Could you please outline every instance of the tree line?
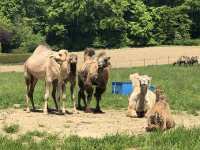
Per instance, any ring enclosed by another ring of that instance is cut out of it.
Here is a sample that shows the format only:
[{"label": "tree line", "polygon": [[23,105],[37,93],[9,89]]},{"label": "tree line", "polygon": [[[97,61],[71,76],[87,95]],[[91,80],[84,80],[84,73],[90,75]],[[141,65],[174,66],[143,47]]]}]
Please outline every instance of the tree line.
[{"label": "tree line", "polygon": [[72,0],[5,0],[0,0],[0,36],[1,52],[16,52],[20,53],[27,52],[32,52],[38,44],[44,42],[50,44],[54,49],[65,48],[71,50],[80,50],[86,47],[105,48],[117,48],[127,46],[148,46],[168,44],[174,44],[178,41],[182,41],[190,39],[200,38],[200,0]]}]

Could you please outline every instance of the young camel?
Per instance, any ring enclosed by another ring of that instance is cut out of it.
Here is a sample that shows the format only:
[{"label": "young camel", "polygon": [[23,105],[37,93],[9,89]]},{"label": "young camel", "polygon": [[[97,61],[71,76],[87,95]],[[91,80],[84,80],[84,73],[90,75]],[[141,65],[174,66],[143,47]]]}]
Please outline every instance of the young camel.
[{"label": "young camel", "polygon": [[[62,86],[62,98],[63,100],[61,101],[65,102],[66,98],[66,85],[69,81],[70,85],[70,89],[71,99],[73,102],[73,111],[76,112],[77,112],[76,107],[76,103],[75,99],[74,90],[76,83],[77,66],[77,63],[78,59],[77,55],[73,54],[70,54],[68,60],[68,61],[63,62],[63,64],[61,66],[61,75],[63,79]],[[56,94],[57,84],[55,81],[53,84],[52,96],[54,100],[55,102],[56,100]],[[63,105],[65,105],[64,103]]]},{"label": "young camel", "polygon": [[157,88],[156,91],[156,102],[154,106],[150,111],[148,115],[148,126],[146,127],[146,131],[153,131],[159,129],[164,130],[169,129],[175,127],[175,123],[171,114],[169,104],[167,103],[167,99],[163,91],[159,88]]},{"label": "young camel", "polygon": [[[45,92],[44,101],[45,99],[43,111],[46,115],[49,112],[47,111],[48,105],[48,101],[52,84],[57,82],[57,93],[54,101],[57,108],[58,110],[57,99],[58,101],[61,94],[61,84],[63,79],[61,73],[61,67],[62,63],[66,61],[68,56],[68,51],[66,50],[61,50],[57,52],[52,51],[49,47],[43,45],[39,45],[35,50],[33,54],[27,60],[24,65],[24,75],[27,89],[26,98],[26,111],[30,113],[29,103],[30,99],[32,104],[33,110],[35,110],[35,108],[33,100],[33,95],[34,89],[36,84],[39,79],[44,80],[45,80]],[[63,112],[65,109],[63,104],[62,109]]]},{"label": "young camel", "polygon": [[[95,58],[94,59],[93,55],[89,56],[87,54],[87,48],[86,51],[84,54],[85,60],[85,62],[78,73],[78,83],[79,87],[78,98],[78,108],[82,110],[81,101],[82,98],[85,106],[85,111],[88,112],[92,112],[92,111],[89,106],[91,101],[94,89],[93,85],[94,86],[96,87],[94,97],[95,95],[96,101],[96,107],[95,112],[102,112],[100,108],[100,107],[99,103],[101,99],[101,95],[105,92],[109,76],[110,64],[109,59],[110,61],[110,57],[107,57],[105,53],[101,53]],[[87,97],[86,99],[85,92],[87,93]]]},{"label": "young camel", "polygon": [[150,90],[149,91],[148,86],[149,86],[151,79],[152,78],[146,75],[143,75],[141,76],[137,73],[130,75],[130,79],[132,82],[134,86],[134,89],[129,98],[128,111],[127,116],[131,117],[135,117],[137,114],[137,117],[144,117],[147,112],[148,115],[148,112],[153,106],[155,104],[156,98],[155,94]]}]

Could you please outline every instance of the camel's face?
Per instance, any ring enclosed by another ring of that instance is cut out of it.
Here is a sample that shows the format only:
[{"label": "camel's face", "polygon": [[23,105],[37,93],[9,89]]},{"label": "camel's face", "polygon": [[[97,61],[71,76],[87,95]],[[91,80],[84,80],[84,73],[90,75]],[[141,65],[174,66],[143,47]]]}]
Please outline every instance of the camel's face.
[{"label": "camel's face", "polygon": [[98,67],[100,68],[104,68],[110,65],[111,65],[110,60],[109,62],[110,58],[110,57],[103,56],[105,57],[100,57],[98,60]]},{"label": "camel's face", "polygon": [[61,50],[59,51],[54,53],[50,55],[50,58],[53,58],[57,63],[61,64],[65,61],[67,60],[68,55],[68,51],[66,50]]},{"label": "camel's face", "polygon": [[142,76],[140,76],[139,79],[140,85],[143,92],[146,92],[149,84],[150,84],[151,78],[151,77],[144,75]]},{"label": "camel's face", "polygon": [[77,56],[78,55],[72,54],[69,56],[69,60],[70,64],[77,64],[78,59]]}]

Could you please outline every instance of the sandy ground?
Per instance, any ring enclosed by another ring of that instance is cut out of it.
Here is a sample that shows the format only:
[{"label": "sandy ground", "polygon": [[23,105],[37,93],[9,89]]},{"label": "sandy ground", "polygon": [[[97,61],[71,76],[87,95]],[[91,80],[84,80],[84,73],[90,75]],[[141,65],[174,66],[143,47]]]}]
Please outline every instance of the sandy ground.
[{"label": "sandy ground", "polygon": [[[200,46],[168,46],[164,47],[155,47],[137,48],[133,48],[113,49],[108,50],[106,49],[97,51],[97,53],[101,51],[106,51],[111,58],[112,67],[115,68],[120,68],[129,67],[149,65],[164,64],[173,63],[178,58],[183,55],[190,56],[200,56]],[[23,65],[5,65],[1,66],[0,64],[0,72],[13,72],[11,71],[18,72],[22,72],[23,70]],[[78,66],[82,65],[83,59],[83,52],[77,52],[76,54],[78,55],[79,61]]]},{"label": "sandy ground", "polygon": [[[27,113],[20,109],[8,109],[6,110],[1,110],[0,115],[0,132],[6,134],[3,130],[4,125],[19,124],[20,128],[19,132],[14,136],[17,136],[25,133],[28,131],[36,131],[34,130],[49,132],[47,133],[56,134],[60,136],[60,137],[72,135],[77,135],[81,137],[93,137],[97,138],[105,136],[106,134],[110,135],[111,134],[121,133],[132,134],[136,134],[136,135],[145,133],[146,118],[132,118],[126,117],[126,110],[105,110],[105,113],[101,114],[95,114],[80,112],[77,114],[72,114],[60,115],[52,114],[46,115],[41,112],[35,112]],[[195,116],[184,113],[178,113],[173,116],[176,122],[176,127],[181,126],[188,128],[194,127],[200,125],[200,116]]]}]

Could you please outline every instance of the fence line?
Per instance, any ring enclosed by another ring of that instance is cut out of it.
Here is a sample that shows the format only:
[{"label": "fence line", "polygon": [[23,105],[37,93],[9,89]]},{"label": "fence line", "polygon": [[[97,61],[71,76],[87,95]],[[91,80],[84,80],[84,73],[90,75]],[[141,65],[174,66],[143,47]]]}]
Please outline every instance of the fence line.
[{"label": "fence line", "polygon": [[172,64],[177,61],[179,57],[173,57],[168,56],[164,57],[152,58],[134,59],[126,59],[128,60],[124,59],[123,61],[112,60],[112,59],[111,57],[112,63],[111,61],[112,65],[112,68],[123,68],[130,67],[143,66],[145,66],[143,67],[148,66],[160,65],[169,64],[167,65]]}]

